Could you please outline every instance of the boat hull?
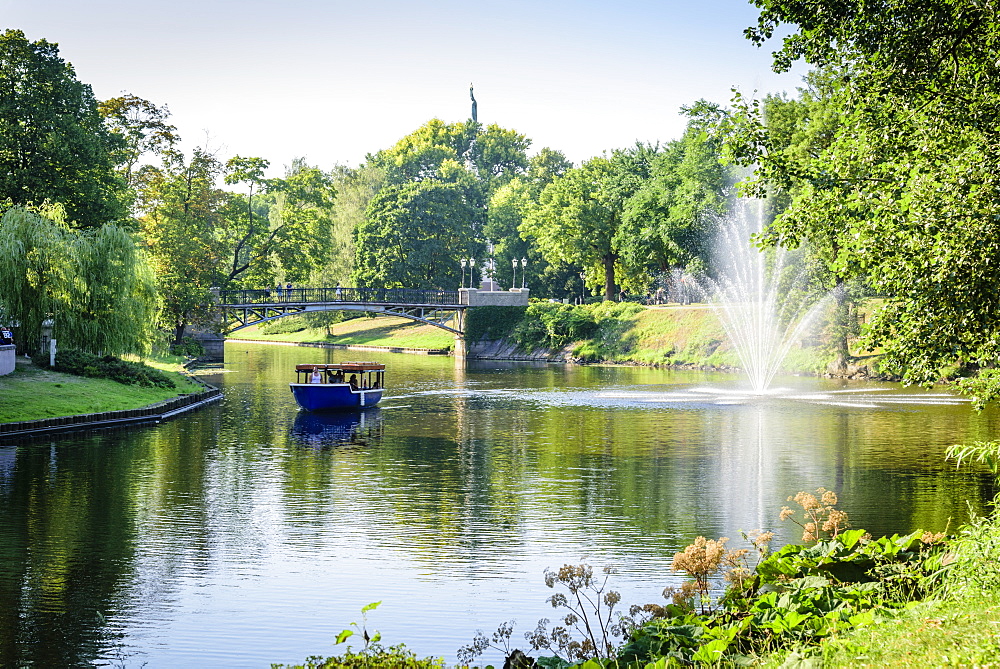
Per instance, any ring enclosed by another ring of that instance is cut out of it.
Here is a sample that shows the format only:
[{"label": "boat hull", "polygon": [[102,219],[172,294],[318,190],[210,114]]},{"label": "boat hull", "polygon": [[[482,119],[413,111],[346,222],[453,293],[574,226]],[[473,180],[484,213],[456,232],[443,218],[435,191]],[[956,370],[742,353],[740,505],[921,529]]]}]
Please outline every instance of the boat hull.
[{"label": "boat hull", "polygon": [[290,383],[290,387],[295,400],[302,409],[309,411],[332,411],[350,409],[355,409],[374,406],[382,399],[382,388],[353,390],[348,384],[308,384]]}]

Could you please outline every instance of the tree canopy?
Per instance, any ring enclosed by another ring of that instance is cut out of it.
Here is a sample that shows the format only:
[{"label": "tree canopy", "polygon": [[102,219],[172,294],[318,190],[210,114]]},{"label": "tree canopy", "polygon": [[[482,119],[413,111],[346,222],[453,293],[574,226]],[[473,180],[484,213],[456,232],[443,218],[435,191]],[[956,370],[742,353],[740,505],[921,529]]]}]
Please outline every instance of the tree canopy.
[{"label": "tree canopy", "polygon": [[1000,294],[995,288],[1000,275],[1000,68],[996,55],[1000,37],[1000,16],[994,3],[965,0],[901,1],[879,6],[861,2],[803,2],[799,0],[754,0],[762,10],[758,24],[747,31],[748,38],[763,44],[782,23],[793,28],[775,55],[775,69],[785,70],[798,58],[822,69],[813,80],[813,90],[803,98],[809,110],[794,125],[799,140],[788,143],[769,131],[763,104],[737,100],[738,124],[731,128],[730,146],[736,159],[759,164],[758,190],[775,183],[790,193],[790,208],[777,219],[772,240],[788,243],[806,240],[826,246],[832,268],[844,274],[862,274],[875,290],[890,297],[868,328],[867,346],[884,349],[884,364],[916,382],[934,381],[948,364],[987,365],[1000,353]]},{"label": "tree canopy", "polygon": [[70,223],[82,227],[94,227],[124,218],[124,183],[115,170],[113,155],[120,145],[104,124],[90,86],[77,80],[73,67],[60,58],[57,45],[42,39],[31,43],[21,30],[9,29],[0,34],[0,201],[7,200],[18,206],[48,202],[62,204]]}]

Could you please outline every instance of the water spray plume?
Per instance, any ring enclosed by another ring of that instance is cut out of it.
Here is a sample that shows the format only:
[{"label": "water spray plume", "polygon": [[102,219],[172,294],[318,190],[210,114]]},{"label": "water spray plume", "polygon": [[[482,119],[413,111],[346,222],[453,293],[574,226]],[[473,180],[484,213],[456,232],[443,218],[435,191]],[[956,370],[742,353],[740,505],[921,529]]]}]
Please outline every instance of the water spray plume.
[{"label": "water spray plume", "polygon": [[708,291],[713,307],[723,323],[728,339],[736,351],[754,392],[761,393],[766,391],[794,343],[799,340],[815,319],[825,301],[806,297],[804,277],[801,271],[788,276],[785,249],[777,248],[765,253],[753,245],[751,237],[763,230],[763,200],[737,200],[732,210],[720,226],[715,251],[718,274]]}]

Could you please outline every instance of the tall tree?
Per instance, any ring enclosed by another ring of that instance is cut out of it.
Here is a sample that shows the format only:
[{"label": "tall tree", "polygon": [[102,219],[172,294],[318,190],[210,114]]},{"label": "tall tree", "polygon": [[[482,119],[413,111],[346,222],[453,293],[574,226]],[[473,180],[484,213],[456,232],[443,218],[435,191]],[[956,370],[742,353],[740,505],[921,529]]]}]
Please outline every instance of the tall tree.
[{"label": "tall tree", "polygon": [[793,27],[775,56],[776,69],[786,69],[798,58],[825,69],[838,129],[825,145],[806,160],[789,160],[786,153],[773,150],[759,104],[747,103],[739,106],[749,121],[735,136],[736,155],[758,164],[762,182],[794,182],[798,190],[787,213],[777,221],[776,239],[793,240],[821,236],[837,240],[837,263],[843,270],[864,273],[876,289],[891,296],[869,327],[867,345],[884,349],[884,364],[901,372],[908,381],[935,381],[942,366],[955,363],[991,364],[1000,352],[1000,294],[995,288],[1000,276],[1000,92],[1000,67],[995,48],[1000,39],[1000,16],[994,3],[965,0],[901,1],[879,6],[857,1],[754,0],[762,10],[758,24],[746,32],[759,45],[771,37],[781,23]]},{"label": "tall tree", "polygon": [[160,155],[165,151],[173,149],[180,140],[176,127],[166,122],[170,115],[167,105],[158,107],[153,103],[134,95],[126,94],[99,103],[99,110],[107,126],[119,140],[115,154],[117,163],[122,166],[122,174],[128,187],[134,187],[133,171],[136,164],[144,154]]},{"label": "tall tree", "polygon": [[652,272],[660,272],[674,268],[702,271],[710,264],[711,246],[718,218],[726,210],[729,175],[722,163],[717,143],[695,122],[691,122],[681,139],[672,142],[651,160],[648,179],[644,180],[625,204],[622,238],[622,252],[631,268],[646,268]]},{"label": "tall tree", "polygon": [[521,282],[533,288],[533,294],[565,297],[565,282],[571,274],[574,278],[580,270],[563,262],[549,263],[534,245],[520,235],[519,229],[531,207],[537,205],[542,190],[555,179],[562,176],[573,164],[560,152],[546,147],[528,160],[528,167],[523,175],[514,177],[492,192],[483,235],[496,243],[496,257],[503,260],[499,263],[500,276],[505,276],[507,271],[511,271],[511,284],[515,283],[517,272],[508,269],[510,259],[525,259],[529,261],[526,267],[519,267],[525,274]]},{"label": "tall tree", "polygon": [[62,310],[56,317],[58,337],[73,347],[91,352],[104,354],[147,353],[151,348],[159,307],[156,278],[147,258],[127,231],[113,224],[107,224],[95,230],[88,230],[77,235],[74,245],[75,280],[70,295],[70,308]]},{"label": "tall tree", "polygon": [[[233,209],[229,223],[224,230],[229,239],[231,248],[229,266],[222,283],[226,286],[268,255],[276,238],[283,229],[285,224],[270,227],[268,215],[258,216],[256,222],[254,216],[253,195],[256,187],[258,194],[266,190],[269,181],[264,178],[264,172],[269,166],[269,161],[259,157],[242,157],[237,155],[227,161],[226,166],[225,183],[231,185],[245,183],[249,189],[245,202],[239,202],[243,198],[234,198],[233,202],[238,203]],[[246,215],[245,219],[241,215],[244,211]]]},{"label": "tall tree", "polygon": [[639,145],[632,149],[615,151],[610,157],[594,158],[568,171],[543,189],[537,206],[533,207],[520,228],[521,234],[535,243],[548,261],[573,263],[589,269],[589,284],[602,286],[605,300],[616,300],[621,278],[631,285],[638,279],[634,273],[629,272],[622,278],[619,268],[625,237],[621,234],[625,204],[649,176],[650,162],[657,152],[657,148]]},{"label": "tall tree", "polygon": [[141,227],[146,245],[159,279],[159,291],[163,301],[163,318],[174,334],[174,343],[180,343],[189,324],[207,323],[212,307],[210,288],[218,284],[227,255],[218,234],[224,223],[222,212],[229,198],[216,185],[223,168],[215,157],[202,149],[196,149],[188,162],[180,154],[170,153],[161,168],[144,167],[139,174],[143,187]]},{"label": "tall tree", "polygon": [[63,204],[70,222],[82,227],[94,227],[124,218],[124,183],[116,172],[112,155],[120,144],[104,125],[90,86],[78,81],[72,66],[60,58],[57,45],[43,40],[30,42],[20,30],[8,29],[0,35],[0,200],[8,200],[16,206],[47,201]]},{"label": "tall tree", "polygon": [[271,218],[278,223],[286,225],[287,229],[280,244],[276,244],[272,253],[274,269],[287,281],[298,283],[308,281],[325,262],[330,247],[334,244],[332,220],[336,192],[331,176],[314,166],[307,165],[303,159],[296,159],[286,170],[284,178],[270,180],[270,187],[272,201]]},{"label": "tall tree", "polygon": [[439,288],[456,286],[459,282],[456,257],[468,255],[474,242],[468,235],[468,221],[476,215],[474,207],[467,202],[465,190],[460,184],[430,180],[383,189],[371,200],[366,218],[356,231],[357,260],[354,275],[358,286],[373,288]]}]

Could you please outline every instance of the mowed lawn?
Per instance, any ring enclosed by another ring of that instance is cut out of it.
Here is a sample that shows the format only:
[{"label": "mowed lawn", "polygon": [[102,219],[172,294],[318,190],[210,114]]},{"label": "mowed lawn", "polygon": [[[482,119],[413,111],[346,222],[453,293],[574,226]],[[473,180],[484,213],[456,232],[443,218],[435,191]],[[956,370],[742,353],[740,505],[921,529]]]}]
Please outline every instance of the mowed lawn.
[{"label": "mowed lawn", "polygon": [[168,373],[178,386],[173,389],[148,388],[121,384],[110,380],[88,378],[46,370],[36,367],[23,357],[18,357],[16,370],[12,374],[0,377],[0,423],[118,410],[135,409],[187,393],[200,392],[202,387],[175,371],[180,366],[161,363],[152,365]]},{"label": "mowed lawn", "polygon": [[296,332],[272,334],[262,334],[256,327],[248,328],[232,333],[231,337],[237,339],[241,338],[291,342],[323,342],[347,345],[360,345],[394,347],[428,349],[452,349],[454,344],[454,334],[437,327],[423,324],[408,319],[393,317],[380,316],[375,318],[363,317],[332,325],[328,336],[325,328],[308,328]]}]

